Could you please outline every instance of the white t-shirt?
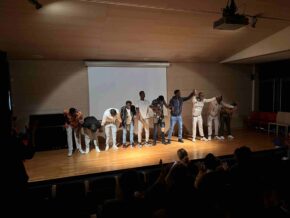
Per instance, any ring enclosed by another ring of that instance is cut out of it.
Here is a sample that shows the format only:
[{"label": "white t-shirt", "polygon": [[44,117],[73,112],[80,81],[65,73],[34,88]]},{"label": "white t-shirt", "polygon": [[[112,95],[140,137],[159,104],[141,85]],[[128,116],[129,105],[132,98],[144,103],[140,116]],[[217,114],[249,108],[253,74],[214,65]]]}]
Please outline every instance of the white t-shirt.
[{"label": "white t-shirt", "polygon": [[204,103],[206,103],[214,101],[217,98],[215,97],[208,99],[203,99],[202,101],[198,101],[195,95],[192,100],[193,104],[192,114],[194,117],[199,116],[201,115],[203,107],[204,107]]},{"label": "white t-shirt", "polygon": [[[118,120],[117,116],[119,116],[119,110],[115,108],[110,108],[106,110],[103,115],[102,122],[102,126],[104,126],[106,122],[116,122],[117,118]],[[111,109],[115,109],[117,113],[118,114],[114,117],[112,117],[110,111]]]},{"label": "white t-shirt", "polygon": [[143,119],[149,118],[149,109],[150,103],[149,101],[145,99],[144,101],[140,100],[137,101],[135,105],[136,108],[139,108],[140,113]]},{"label": "white t-shirt", "polygon": [[209,115],[213,117],[219,116],[221,109],[222,105],[223,106],[227,108],[233,108],[235,107],[231,105],[223,102],[223,100],[220,104],[216,101],[218,100],[215,100],[211,102],[209,106]]}]

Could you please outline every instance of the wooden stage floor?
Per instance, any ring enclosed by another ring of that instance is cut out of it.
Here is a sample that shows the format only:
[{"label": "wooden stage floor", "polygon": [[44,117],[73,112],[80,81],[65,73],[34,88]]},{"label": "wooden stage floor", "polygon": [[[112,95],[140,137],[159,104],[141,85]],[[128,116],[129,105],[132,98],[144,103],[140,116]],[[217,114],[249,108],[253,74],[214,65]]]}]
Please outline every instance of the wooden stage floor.
[{"label": "wooden stage floor", "polygon": [[67,149],[48,151],[36,152],[32,160],[25,160],[25,165],[29,178],[29,182],[37,182],[76,176],[114,171],[126,169],[156,165],[158,164],[161,158],[165,164],[175,161],[177,158],[176,152],[179,148],[183,148],[187,150],[191,160],[204,158],[205,155],[211,152],[217,156],[231,155],[236,148],[245,145],[249,146],[254,151],[261,151],[273,149],[273,136],[268,136],[267,134],[259,132],[244,130],[235,130],[235,140],[228,140],[220,141],[214,140],[206,142],[198,140],[194,143],[190,140],[184,140],[184,143],[178,143],[175,137],[170,145],[157,144],[157,146],[137,148],[139,147],[114,150],[110,149],[105,152],[96,153],[94,149],[87,154],[82,154],[75,152],[72,157],[67,157]]}]

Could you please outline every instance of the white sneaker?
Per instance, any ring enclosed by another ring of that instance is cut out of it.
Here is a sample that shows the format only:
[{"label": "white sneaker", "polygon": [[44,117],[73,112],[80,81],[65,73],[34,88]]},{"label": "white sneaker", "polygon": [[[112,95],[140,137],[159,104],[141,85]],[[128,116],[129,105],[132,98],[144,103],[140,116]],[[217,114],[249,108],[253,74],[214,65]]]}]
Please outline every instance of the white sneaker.
[{"label": "white sneaker", "polygon": [[231,135],[228,135],[228,139],[232,140],[233,139],[235,138]]},{"label": "white sneaker", "polygon": [[68,151],[67,157],[68,155],[68,157],[72,156],[73,151],[72,153],[72,151]]},{"label": "white sneaker", "polygon": [[220,136],[220,138],[219,136],[220,140],[224,140],[225,139],[224,136]]},{"label": "white sneaker", "polygon": [[193,137],[192,142],[196,142],[196,139],[194,138]]},{"label": "white sneaker", "polygon": [[87,152],[84,152],[81,148],[77,150],[82,154],[85,154]]},{"label": "white sneaker", "polygon": [[118,150],[118,147],[115,145],[113,145],[112,148],[114,150]]},{"label": "white sneaker", "polygon": [[219,136],[215,136],[214,139],[218,140],[222,140],[221,139]]},{"label": "white sneaker", "polygon": [[98,154],[100,151],[99,147],[97,146],[96,145],[95,150]]},{"label": "white sneaker", "polygon": [[203,137],[199,140],[204,141],[208,141],[208,139],[204,137]]},{"label": "white sneaker", "polygon": [[109,147],[109,145],[106,145],[105,150],[106,151],[108,151]]},{"label": "white sneaker", "polygon": [[207,140],[208,139],[209,142],[212,138],[211,137],[211,136],[208,136]]}]

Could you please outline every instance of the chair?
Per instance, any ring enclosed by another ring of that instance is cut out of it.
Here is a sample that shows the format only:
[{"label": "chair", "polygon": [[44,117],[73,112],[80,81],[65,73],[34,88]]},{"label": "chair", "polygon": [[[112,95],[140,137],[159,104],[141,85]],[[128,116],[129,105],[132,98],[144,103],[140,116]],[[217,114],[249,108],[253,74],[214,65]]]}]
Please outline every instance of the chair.
[{"label": "chair", "polygon": [[116,194],[116,180],[115,176],[111,176],[107,177],[104,177],[93,179],[90,181],[89,181],[91,189],[91,191],[89,194],[91,201],[93,201],[95,205],[100,204],[101,204],[106,200],[115,198]]},{"label": "chair", "polygon": [[162,169],[156,168],[158,169],[153,169],[143,172],[145,173],[144,177],[145,175],[145,182],[147,187],[149,187],[154,184],[157,180],[160,174],[161,170]]},{"label": "chair", "polygon": [[56,199],[60,199],[63,200],[63,199],[72,201],[75,200],[79,200],[84,198],[86,193],[84,181],[81,181],[77,182],[70,182],[59,184],[56,185]]},{"label": "chair", "polygon": [[85,217],[88,213],[88,209],[86,203],[86,190],[84,181],[74,181],[70,182],[66,182],[62,183],[56,185],[56,194],[54,204],[54,208],[53,215],[50,216],[53,217]]},{"label": "chair", "polygon": [[286,112],[279,112],[278,111],[277,116],[276,122],[269,122],[268,125],[268,134],[269,136],[270,128],[272,125],[276,126],[276,135],[278,135],[279,129],[280,126],[285,127],[285,136],[287,136],[288,132],[288,128],[290,124],[290,113]]},{"label": "chair", "polygon": [[46,185],[42,186],[30,187],[28,190],[28,196],[30,199],[38,201],[49,200],[52,198],[52,186],[50,185]]}]

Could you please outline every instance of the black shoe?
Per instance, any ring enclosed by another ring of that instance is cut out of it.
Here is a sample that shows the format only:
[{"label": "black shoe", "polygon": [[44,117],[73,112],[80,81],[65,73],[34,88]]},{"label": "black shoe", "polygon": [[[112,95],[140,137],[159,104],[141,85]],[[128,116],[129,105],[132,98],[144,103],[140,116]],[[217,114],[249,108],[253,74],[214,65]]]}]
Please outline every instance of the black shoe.
[{"label": "black shoe", "polygon": [[168,143],[166,141],[162,141],[162,144],[167,145]]},{"label": "black shoe", "polygon": [[171,144],[171,140],[168,139],[167,144]]},{"label": "black shoe", "polygon": [[183,139],[178,139],[178,142],[183,143],[184,143]]},{"label": "black shoe", "polygon": [[128,146],[125,144],[123,144],[122,147],[125,148]]},{"label": "black shoe", "polygon": [[154,147],[156,145],[156,141],[154,141],[153,144]]}]

